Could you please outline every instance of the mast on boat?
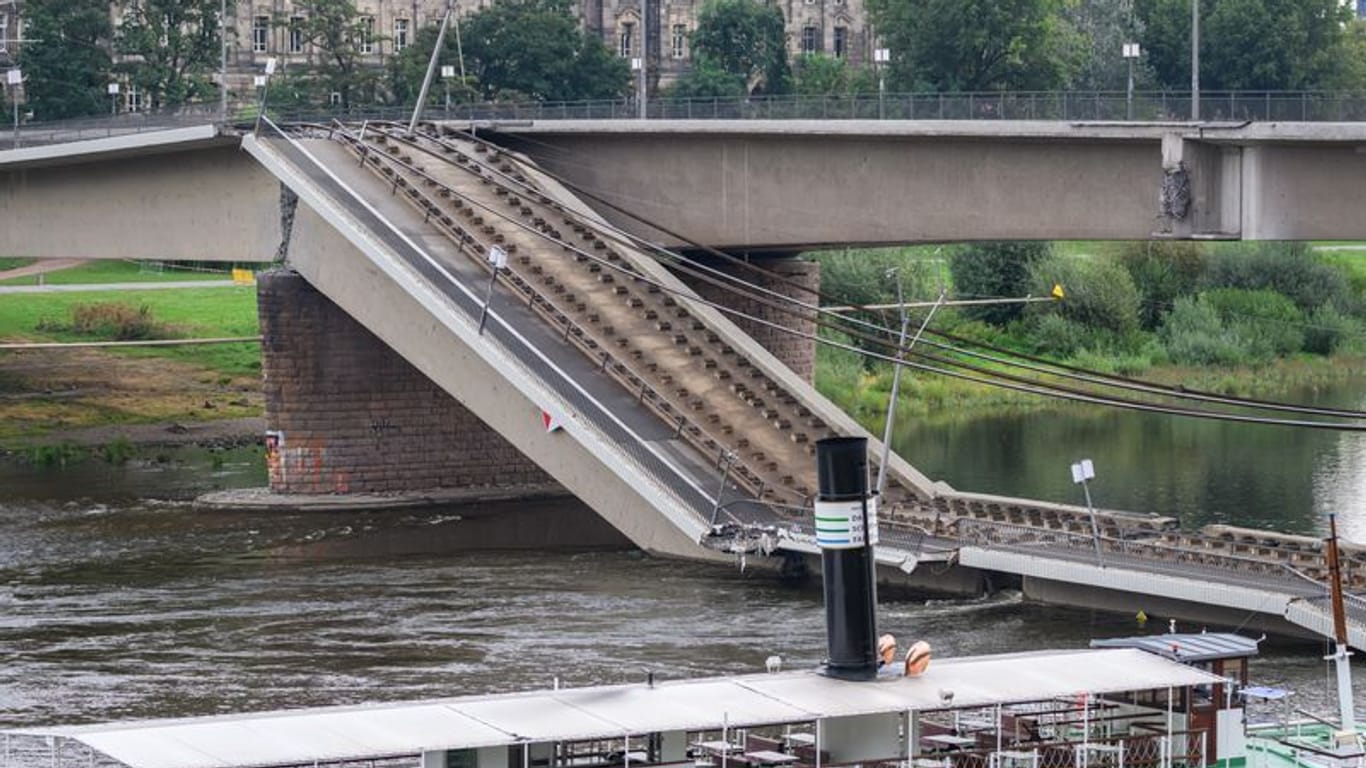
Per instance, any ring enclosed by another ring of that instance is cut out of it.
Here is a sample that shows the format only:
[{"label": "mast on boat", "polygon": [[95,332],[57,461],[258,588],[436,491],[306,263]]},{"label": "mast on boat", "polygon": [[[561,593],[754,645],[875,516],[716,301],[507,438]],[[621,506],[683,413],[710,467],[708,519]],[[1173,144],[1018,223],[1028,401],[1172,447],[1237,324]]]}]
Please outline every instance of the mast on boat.
[{"label": "mast on boat", "polygon": [[1356,730],[1350,668],[1350,655],[1343,594],[1336,522],[1336,514],[1329,513],[1330,537],[1327,542],[1327,556],[1330,580],[1331,599],[1334,627],[1334,653],[1329,657],[1335,664],[1341,731],[1355,736]]}]

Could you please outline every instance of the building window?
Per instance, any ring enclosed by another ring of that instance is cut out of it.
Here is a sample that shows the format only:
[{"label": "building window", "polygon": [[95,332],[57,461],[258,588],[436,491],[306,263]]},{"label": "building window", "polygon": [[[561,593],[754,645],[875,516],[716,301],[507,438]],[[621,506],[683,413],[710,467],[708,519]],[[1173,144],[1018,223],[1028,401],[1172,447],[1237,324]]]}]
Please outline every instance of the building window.
[{"label": "building window", "polygon": [[833,52],[835,57],[844,59],[847,55],[848,35],[848,31],[847,27],[837,26],[833,30]]},{"label": "building window", "polygon": [[373,16],[361,17],[360,24],[360,32],[361,38],[359,42],[359,49],[362,54],[373,54],[375,50],[374,40],[375,20]]},{"label": "building window", "polygon": [[9,19],[8,15],[4,13],[0,13],[0,52],[6,52],[8,49],[9,34],[8,33]]},{"label": "building window", "polygon": [[801,52],[805,54],[810,54],[819,52],[820,48],[817,28],[813,26],[807,26],[802,29],[801,48]]},{"label": "building window", "polygon": [[303,25],[304,21],[302,17],[295,16],[290,18],[289,24],[288,43],[288,52],[296,54],[302,53],[304,49],[303,34]]},{"label": "building window", "polygon": [[678,24],[672,27],[671,44],[671,50],[672,58],[677,59],[683,59],[686,55],[686,42],[687,38],[686,25]]},{"label": "building window", "polygon": [[266,16],[256,16],[253,18],[252,35],[252,51],[256,53],[263,53],[268,51],[270,17]]},{"label": "building window", "polygon": [[393,40],[395,53],[400,52],[409,45],[409,20],[405,18],[400,18],[394,20],[394,31]]},{"label": "building window", "polygon": [[142,93],[136,85],[129,83],[125,90],[125,104],[127,112],[137,112],[141,110],[143,105]]},{"label": "building window", "polygon": [[619,55],[623,57],[631,57],[634,51],[634,23],[628,23],[620,24],[619,37]]}]

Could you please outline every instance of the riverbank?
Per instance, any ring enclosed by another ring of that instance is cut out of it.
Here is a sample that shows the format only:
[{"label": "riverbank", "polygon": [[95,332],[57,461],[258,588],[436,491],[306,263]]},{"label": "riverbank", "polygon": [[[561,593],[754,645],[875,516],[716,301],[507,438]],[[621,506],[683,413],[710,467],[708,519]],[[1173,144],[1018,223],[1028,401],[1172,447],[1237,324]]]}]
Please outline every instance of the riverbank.
[{"label": "riverbank", "polygon": [[[1217,368],[1166,366],[1145,369],[1140,378],[1153,383],[1237,397],[1272,400],[1338,386],[1366,374],[1366,356],[1305,356],[1275,360],[1264,365]],[[907,370],[903,373],[897,408],[898,420],[912,418],[930,423],[946,423],[1018,413],[1033,413],[1076,408],[1075,402]],[[818,355],[816,384],[819,391],[867,428],[879,434],[883,426],[893,378],[891,365],[877,365],[870,372],[845,352],[831,355],[824,348]]]},{"label": "riverbank", "polygon": [[[114,445],[238,445],[259,441],[264,430],[259,343],[236,343],[180,347],[19,349],[0,352],[0,452],[22,455],[45,449],[88,449]],[[56,342],[256,336],[259,332],[254,288],[247,286],[160,290],[131,290],[101,285],[101,290],[7,295],[0,304],[0,340],[7,342]]]}]

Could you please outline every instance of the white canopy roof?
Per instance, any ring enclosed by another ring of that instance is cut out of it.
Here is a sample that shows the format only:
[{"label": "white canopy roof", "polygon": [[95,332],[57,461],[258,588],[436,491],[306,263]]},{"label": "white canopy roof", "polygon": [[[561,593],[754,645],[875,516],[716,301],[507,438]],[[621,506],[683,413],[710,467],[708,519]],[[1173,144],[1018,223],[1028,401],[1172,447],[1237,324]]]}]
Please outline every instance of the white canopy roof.
[{"label": "white canopy roof", "polygon": [[375,758],[432,751],[534,742],[563,741],[667,731],[719,730],[725,721],[732,726],[787,723],[863,714],[945,708],[945,693],[952,691],[952,708],[1032,701],[1082,693],[1101,694],[1212,683],[1220,678],[1131,648],[1050,652],[939,660],[920,678],[885,678],[868,682],[843,682],[808,671],[697,680],[540,691],[500,695],[184,719],[14,730],[10,734],[70,738],[133,768],[253,768]]}]

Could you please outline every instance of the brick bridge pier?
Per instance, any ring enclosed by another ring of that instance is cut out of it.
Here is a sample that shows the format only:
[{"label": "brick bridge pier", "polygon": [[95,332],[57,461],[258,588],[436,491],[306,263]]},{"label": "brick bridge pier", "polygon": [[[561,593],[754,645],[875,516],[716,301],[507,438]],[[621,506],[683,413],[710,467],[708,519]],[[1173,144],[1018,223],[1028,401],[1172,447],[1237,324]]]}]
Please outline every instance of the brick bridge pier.
[{"label": "brick bridge pier", "polygon": [[[558,488],[554,480],[465,408],[293,271],[276,269],[258,277],[259,318],[264,339],[262,360],[268,434],[268,462],[270,490],[278,494],[380,493],[409,494],[456,489],[492,489],[541,493]],[[761,325],[739,321],[738,325],[808,381],[814,373],[815,344]],[[769,258],[759,262],[774,278],[756,281],[765,288],[808,301],[812,298],[783,281],[793,280],[814,289],[819,287],[819,265],[790,258]],[[688,282],[705,298],[792,328],[790,317],[691,278]],[[756,283],[753,271],[727,268],[742,278]],[[807,323],[798,330],[814,334],[814,323]]]}]

